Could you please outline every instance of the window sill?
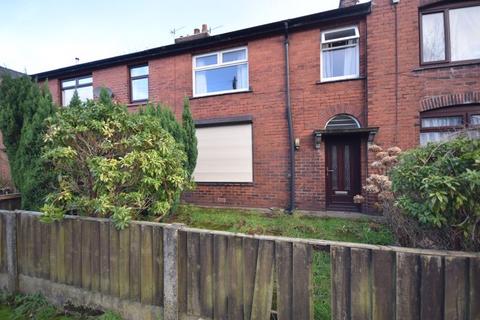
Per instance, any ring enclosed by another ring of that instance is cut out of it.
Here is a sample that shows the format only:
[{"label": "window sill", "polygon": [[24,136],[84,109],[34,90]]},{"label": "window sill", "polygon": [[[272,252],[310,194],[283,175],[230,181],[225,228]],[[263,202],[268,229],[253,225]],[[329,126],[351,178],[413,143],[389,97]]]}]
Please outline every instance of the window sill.
[{"label": "window sill", "polygon": [[365,77],[356,77],[354,78],[350,78],[334,80],[319,80],[315,82],[316,85],[320,85],[332,83],[344,82],[351,81],[365,80],[367,78]]},{"label": "window sill", "polygon": [[236,186],[253,187],[255,183],[251,182],[195,182],[196,185],[203,186]]},{"label": "window sill", "polygon": [[206,95],[198,96],[193,96],[189,97],[189,100],[194,100],[206,98],[215,97],[221,96],[238,94],[253,93],[253,90],[249,89],[249,90],[236,91],[230,92],[214,93]]},{"label": "window sill", "polygon": [[127,103],[127,107],[134,107],[147,105],[150,102],[147,100],[143,100],[145,101],[138,101],[132,102],[128,104]]},{"label": "window sill", "polygon": [[419,67],[411,70],[415,72],[429,70],[434,69],[438,69],[449,68],[467,66],[476,65],[480,65],[480,59],[476,60],[473,60],[461,62],[447,63],[432,64],[422,65]]}]

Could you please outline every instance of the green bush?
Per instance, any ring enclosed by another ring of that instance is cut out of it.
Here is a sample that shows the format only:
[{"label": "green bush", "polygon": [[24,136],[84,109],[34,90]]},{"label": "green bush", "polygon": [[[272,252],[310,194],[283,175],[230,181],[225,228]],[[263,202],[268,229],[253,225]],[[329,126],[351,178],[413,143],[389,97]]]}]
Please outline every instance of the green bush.
[{"label": "green bush", "polygon": [[438,144],[430,144],[424,147],[414,149],[403,154],[398,165],[392,170],[391,175],[393,186],[393,190],[397,198],[396,205],[407,214],[417,220],[424,227],[442,230],[444,237],[448,237],[451,249],[459,249],[480,250],[480,141],[463,137],[454,140]]},{"label": "green bush", "polygon": [[42,89],[28,77],[13,79],[7,76],[2,79],[0,86],[0,128],[2,132],[7,154],[10,162],[11,170],[15,186],[22,194],[22,208],[27,209],[38,209],[42,204],[45,196],[50,188],[53,176],[44,168],[44,164],[41,158],[41,149],[44,144],[43,135],[46,130],[45,119],[53,115],[56,110],[46,84]]},{"label": "green bush", "polygon": [[14,307],[13,313],[10,319],[13,320],[24,320],[28,319],[35,320],[49,320],[54,319],[57,314],[57,309],[46,300],[42,295],[38,294],[34,294],[32,295],[16,295],[13,302]]},{"label": "green bush", "polygon": [[184,137],[185,147],[185,151],[187,155],[187,170],[190,176],[191,176],[196,166],[197,157],[198,155],[196,134],[194,121],[191,113],[190,108],[189,99],[185,96],[182,117],[182,126],[184,131],[185,139]]},{"label": "green bush", "polygon": [[195,168],[197,156],[197,141],[195,133],[195,127],[193,118],[190,109],[188,97],[185,97],[184,101],[182,117],[182,125],[177,121],[174,114],[170,108],[161,104],[155,105],[149,104],[139,112],[156,117],[160,120],[162,128],[172,135],[177,143],[181,144],[188,160],[185,163],[185,167],[190,177]]},{"label": "green bush", "polygon": [[48,221],[61,219],[65,213],[104,217],[110,217],[119,229],[125,228],[131,219],[157,220],[168,213],[178,194],[189,186],[188,174],[185,169],[186,157],[183,147],[164,129],[160,118],[147,113],[130,114],[125,106],[112,102],[103,91],[99,100],[85,103],[72,102],[69,107],[59,111],[57,115],[49,120],[49,129],[44,139],[47,143],[43,157],[51,163],[58,178],[55,192],[48,195],[46,203],[43,208],[44,220]]}]

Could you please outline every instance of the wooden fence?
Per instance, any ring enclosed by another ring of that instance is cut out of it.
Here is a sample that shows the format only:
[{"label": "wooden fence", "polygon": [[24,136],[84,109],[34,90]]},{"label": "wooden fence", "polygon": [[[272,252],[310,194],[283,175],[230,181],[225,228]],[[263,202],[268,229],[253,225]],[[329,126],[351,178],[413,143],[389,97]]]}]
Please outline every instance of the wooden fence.
[{"label": "wooden fence", "polygon": [[10,194],[0,194],[0,210],[13,210],[20,209],[21,205],[21,195],[18,193],[14,193]]},{"label": "wooden fence", "polygon": [[480,319],[480,254],[436,251],[313,240],[292,239],[279,237],[253,236],[187,228],[176,225],[140,222],[134,222],[127,230],[117,231],[108,220],[76,217],[67,217],[64,221],[50,224],[40,222],[38,213],[0,211],[0,285],[9,290],[30,293],[38,291],[57,304],[62,304],[67,301],[115,310],[128,319],[290,319],[314,319],[313,302],[312,256],[316,250],[330,252],[331,262],[332,319]]}]

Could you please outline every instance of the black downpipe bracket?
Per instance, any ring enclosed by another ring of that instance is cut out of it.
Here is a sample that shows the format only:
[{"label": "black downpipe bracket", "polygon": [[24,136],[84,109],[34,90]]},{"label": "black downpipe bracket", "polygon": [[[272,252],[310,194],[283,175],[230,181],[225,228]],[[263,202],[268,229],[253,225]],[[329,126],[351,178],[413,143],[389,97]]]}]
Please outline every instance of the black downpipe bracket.
[{"label": "black downpipe bracket", "polygon": [[290,87],[290,81],[289,58],[289,41],[288,26],[288,22],[284,22],[285,30],[284,46],[285,58],[285,83],[286,95],[285,95],[288,130],[289,140],[289,147],[290,165],[289,169],[290,183],[290,196],[288,210],[290,214],[294,211],[295,207],[295,154],[294,139],[293,126],[291,106]]}]

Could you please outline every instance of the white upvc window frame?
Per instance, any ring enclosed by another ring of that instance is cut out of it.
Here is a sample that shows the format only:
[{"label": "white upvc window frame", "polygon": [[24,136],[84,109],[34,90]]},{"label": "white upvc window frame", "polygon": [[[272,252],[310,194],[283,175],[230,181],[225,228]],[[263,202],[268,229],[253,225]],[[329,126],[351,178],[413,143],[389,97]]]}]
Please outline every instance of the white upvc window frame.
[{"label": "white upvc window frame", "polygon": [[[334,81],[351,79],[355,79],[360,77],[360,50],[358,50],[357,60],[358,59],[356,74],[351,75],[341,76],[335,77],[331,77],[325,78],[323,75],[323,52],[326,51],[336,50],[351,47],[355,47],[360,45],[360,38],[359,29],[357,25],[353,25],[344,27],[326,30],[321,32],[320,55],[320,76],[321,82],[329,82]],[[331,40],[325,40],[325,35],[329,33],[341,31],[350,29],[355,29],[355,35],[353,36],[338,38]],[[342,46],[330,48],[323,48],[323,45],[337,42],[342,41],[353,40],[355,39],[357,40],[355,44],[349,44]]]},{"label": "white upvc window frame", "polygon": [[[244,92],[249,91],[249,74],[248,51],[248,46],[238,47],[224,50],[209,52],[204,54],[196,55],[192,56],[192,91],[194,97],[200,97],[218,95],[231,93]],[[196,71],[201,71],[217,69],[223,67],[232,66],[246,64],[247,68],[247,87],[240,89],[224,90],[220,91],[210,92],[199,94],[196,93]],[[245,50],[245,59],[236,61],[223,63],[223,54],[230,52],[238,51],[239,50]],[[196,64],[196,59],[203,57],[210,56],[213,55],[217,55],[217,64],[205,66],[197,67]]]}]

